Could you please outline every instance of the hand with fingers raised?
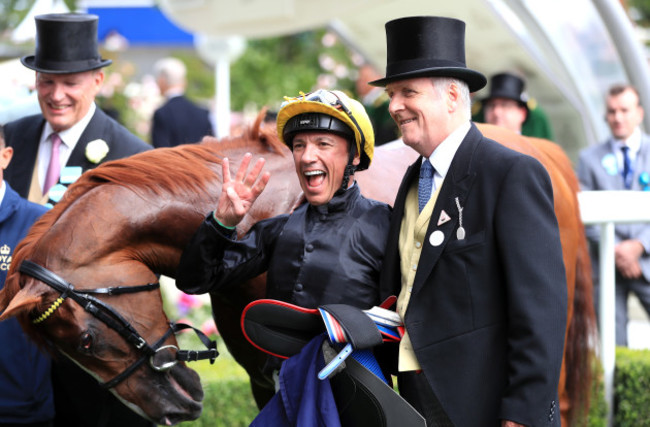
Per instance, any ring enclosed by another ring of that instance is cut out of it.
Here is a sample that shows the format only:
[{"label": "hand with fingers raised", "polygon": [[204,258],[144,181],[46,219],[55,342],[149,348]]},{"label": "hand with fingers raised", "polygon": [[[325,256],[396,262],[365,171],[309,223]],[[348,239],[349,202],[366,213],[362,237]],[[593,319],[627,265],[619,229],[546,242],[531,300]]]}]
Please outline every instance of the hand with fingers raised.
[{"label": "hand with fingers raised", "polygon": [[223,225],[227,227],[235,227],[243,218],[266,186],[270,177],[270,173],[262,171],[265,162],[265,158],[259,158],[255,163],[252,169],[248,172],[248,169],[253,155],[247,152],[244,156],[234,179],[231,178],[229,160],[228,158],[223,158],[222,164],[223,186],[218,205],[214,213],[215,218]]}]

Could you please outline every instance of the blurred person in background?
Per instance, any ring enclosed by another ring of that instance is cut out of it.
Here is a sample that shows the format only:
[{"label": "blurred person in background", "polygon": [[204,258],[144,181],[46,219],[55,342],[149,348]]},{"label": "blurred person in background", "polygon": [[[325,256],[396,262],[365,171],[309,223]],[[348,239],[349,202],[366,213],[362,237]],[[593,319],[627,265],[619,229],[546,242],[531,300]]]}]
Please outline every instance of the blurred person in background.
[{"label": "blurred person in background", "polygon": [[554,136],[550,123],[546,114],[537,103],[535,99],[529,97],[526,91],[526,82],[522,74],[510,72],[502,72],[492,76],[490,80],[490,91],[487,97],[473,105],[473,121],[492,124],[506,128],[523,135],[553,140]]},{"label": "blurred person in background", "polygon": [[485,118],[485,122],[491,124],[505,128],[517,133],[521,134],[523,124],[526,120],[528,115],[528,109],[527,105],[528,97],[524,89],[524,80],[510,73],[501,73],[493,76],[490,81],[490,92],[487,98],[483,100]]},{"label": "blurred person in background", "polygon": [[[578,167],[578,176],[582,191],[604,190],[623,191],[641,191],[650,189],[650,136],[642,132],[640,127],[644,116],[644,111],[636,88],[626,84],[617,84],[610,88],[605,98],[606,108],[605,118],[612,135],[601,144],[589,147],[580,152]],[[635,294],[648,314],[650,314],[650,229],[649,223],[615,224],[616,308],[616,346],[627,346],[628,299],[630,292]],[[600,233],[598,227],[586,227],[587,235],[590,245],[596,295],[599,290],[599,247]],[[594,300],[597,307],[599,298],[596,296]]]},{"label": "blurred person in background", "polygon": [[165,103],[154,112],[152,124],[151,138],[152,144],[155,148],[166,147],[172,147],[180,144],[200,142],[204,136],[213,136],[214,133],[209,111],[196,105],[185,96],[185,92],[187,84],[186,75],[186,67],[182,61],[176,58],[168,57],[157,61],[154,66],[154,72],[160,92],[166,99]]}]

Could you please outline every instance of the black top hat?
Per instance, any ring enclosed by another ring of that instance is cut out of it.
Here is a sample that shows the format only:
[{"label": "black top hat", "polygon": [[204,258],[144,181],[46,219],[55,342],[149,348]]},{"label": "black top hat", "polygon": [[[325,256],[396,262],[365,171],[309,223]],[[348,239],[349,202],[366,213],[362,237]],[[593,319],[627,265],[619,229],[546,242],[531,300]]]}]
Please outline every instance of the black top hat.
[{"label": "black top hat", "polygon": [[29,68],[40,72],[54,74],[75,73],[97,69],[112,64],[111,60],[102,59],[98,51],[97,32],[98,17],[96,15],[67,13],[68,14],[52,14],[40,15],[35,17],[37,33],[35,55],[26,56],[21,58],[22,64]]},{"label": "black top hat", "polygon": [[386,77],[369,83],[375,86],[383,86],[394,81],[420,77],[448,77],[457,78],[464,81],[468,84],[470,92],[474,92],[484,87],[488,80],[479,72],[467,68],[465,61],[465,22],[453,18],[426,16],[401,18],[387,22],[385,26],[387,42],[387,56]]},{"label": "black top hat", "polygon": [[495,98],[501,98],[513,100],[518,102],[523,106],[527,108],[528,97],[524,90],[525,86],[524,80],[513,74],[505,72],[494,75],[490,80],[490,91],[488,96],[483,100],[485,102]]}]

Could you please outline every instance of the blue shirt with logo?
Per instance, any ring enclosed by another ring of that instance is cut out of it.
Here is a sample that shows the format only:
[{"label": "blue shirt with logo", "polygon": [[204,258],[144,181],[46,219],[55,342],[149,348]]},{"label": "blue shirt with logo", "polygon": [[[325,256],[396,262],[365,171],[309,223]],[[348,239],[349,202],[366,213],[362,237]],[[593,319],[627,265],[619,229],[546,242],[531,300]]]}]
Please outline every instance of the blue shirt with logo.
[{"label": "blue shirt with logo", "polygon": [[[32,423],[52,420],[54,416],[54,408],[50,372],[50,357],[26,337],[16,318],[12,317],[0,323],[0,423]],[[6,277],[15,247],[25,236],[32,225],[48,208],[28,201],[22,198],[5,182],[6,190],[0,206],[0,287],[4,287]]]}]

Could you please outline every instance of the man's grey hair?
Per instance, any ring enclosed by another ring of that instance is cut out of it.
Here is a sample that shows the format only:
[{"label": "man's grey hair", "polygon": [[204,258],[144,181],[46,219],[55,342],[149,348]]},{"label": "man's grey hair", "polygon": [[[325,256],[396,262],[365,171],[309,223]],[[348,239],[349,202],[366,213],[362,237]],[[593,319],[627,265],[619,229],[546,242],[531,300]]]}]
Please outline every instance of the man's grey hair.
[{"label": "man's grey hair", "polygon": [[460,95],[459,100],[461,104],[461,112],[466,116],[467,120],[471,120],[471,101],[469,88],[466,82],[455,78],[445,77],[434,77],[432,78],[434,89],[441,98],[446,92],[451,84],[454,84],[458,87]]},{"label": "man's grey hair", "polygon": [[168,57],[158,60],[154,65],[153,69],[156,77],[161,77],[170,85],[181,85],[185,83],[186,75],[186,67],[182,61],[176,58]]}]

